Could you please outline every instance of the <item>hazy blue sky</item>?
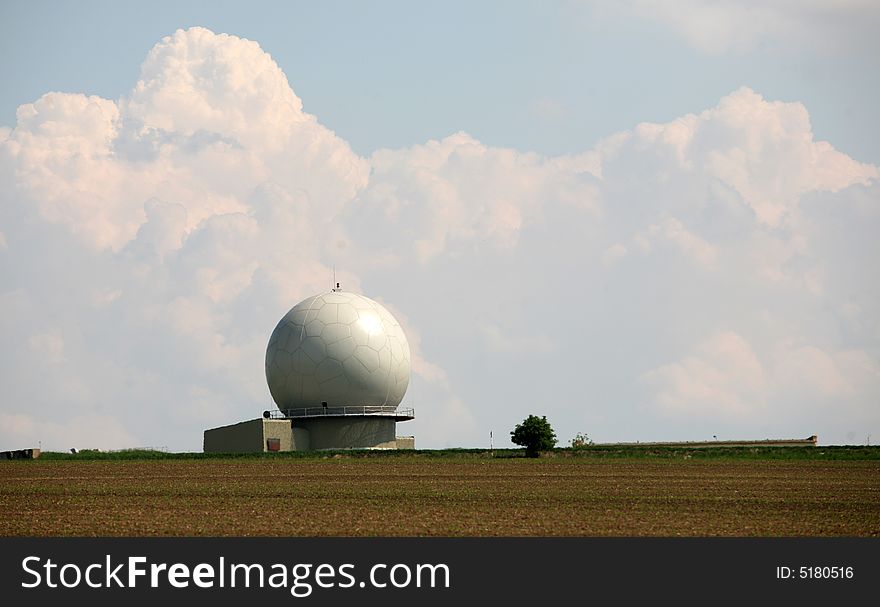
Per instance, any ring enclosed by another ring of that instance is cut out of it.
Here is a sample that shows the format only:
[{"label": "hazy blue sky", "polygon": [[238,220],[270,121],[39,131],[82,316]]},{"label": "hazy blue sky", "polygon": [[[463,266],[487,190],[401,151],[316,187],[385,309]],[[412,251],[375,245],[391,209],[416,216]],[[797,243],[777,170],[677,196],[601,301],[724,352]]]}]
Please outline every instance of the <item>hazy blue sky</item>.
[{"label": "hazy blue sky", "polygon": [[871,0],[626,2],[19,2],[0,5],[0,333],[0,448],[122,447],[135,445],[200,450],[202,429],[256,416],[270,403],[262,367],[266,342],[279,317],[301,299],[327,287],[335,265],[346,287],[383,302],[404,322],[414,355],[414,376],[405,403],[415,406],[418,418],[404,427],[422,447],[458,446],[503,445],[510,429],[530,412],[548,416],[563,444],[581,431],[600,441],[797,437],[815,433],[827,444],[880,438],[880,295],[875,264],[880,254],[880,142],[875,109],[880,106],[880,5]]},{"label": "hazy blue sky", "polygon": [[[643,121],[666,122],[688,112],[698,112],[745,84],[771,99],[803,102],[809,109],[815,138],[831,141],[857,160],[880,163],[880,140],[875,122],[865,122],[880,106],[880,74],[876,68],[880,47],[876,34],[880,22],[873,2],[672,2],[683,23],[669,23],[676,17],[652,16],[651,2],[349,2],[178,2],[127,3],[110,1],[36,2],[3,3],[2,12],[0,124],[13,125],[16,108],[48,91],[82,92],[116,100],[133,86],[146,49],[177,29],[196,25],[254,40],[277,61],[308,110],[350,142],[356,152],[366,155],[378,148],[406,146],[463,129],[485,143],[547,154],[578,152],[604,137]],[[708,28],[691,16],[700,5],[722,5],[706,18],[720,25]],[[717,49],[680,28],[705,29],[718,41]],[[726,4],[752,11],[739,21],[739,12]]]}]

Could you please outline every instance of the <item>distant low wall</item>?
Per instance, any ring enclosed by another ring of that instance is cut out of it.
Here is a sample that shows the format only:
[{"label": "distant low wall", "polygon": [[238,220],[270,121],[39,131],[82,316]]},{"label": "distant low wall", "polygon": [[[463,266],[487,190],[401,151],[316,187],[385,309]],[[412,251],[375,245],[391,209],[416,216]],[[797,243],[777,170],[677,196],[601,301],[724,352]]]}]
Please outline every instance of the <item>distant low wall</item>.
[{"label": "distant low wall", "polygon": [[0,459],[35,459],[40,457],[41,451],[40,449],[24,449],[20,450],[4,451],[0,452]]},{"label": "distant low wall", "polygon": [[415,449],[415,436],[396,436],[396,449]]},{"label": "distant low wall", "polygon": [[818,441],[817,434],[803,439],[775,439],[732,441],[700,441],[678,442],[648,442],[606,443],[597,444],[594,446],[623,447],[631,446],[646,447],[676,447],[699,448],[738,447],[803,447],[816,446]]}]

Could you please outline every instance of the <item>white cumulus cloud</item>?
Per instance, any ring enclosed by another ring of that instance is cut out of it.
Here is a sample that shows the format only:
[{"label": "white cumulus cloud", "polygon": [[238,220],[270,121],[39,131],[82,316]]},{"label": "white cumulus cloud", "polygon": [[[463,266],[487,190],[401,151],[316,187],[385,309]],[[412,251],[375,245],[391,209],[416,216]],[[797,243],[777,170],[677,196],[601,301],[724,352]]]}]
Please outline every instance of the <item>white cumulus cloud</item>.
[{"label": "white cumulus cloud", "polygon": [[361,157],[306,110],[277,63],[254,42],[194,27],[163,38],[148,54],[134,89],[117,101],[55,91],[19,108],[16,124],[0,133],[0,274],[1,383],[0,444],[52,448],[157,445],[199,451],[203,429],[255,416],[271,405],[262,367],[266,342],[279,318],[303,297],[330,288],[334,273],[344,288],[382,300],[397,314],[412,339],[414,376],[405,404],[415,403],[417,419],[401,429],[424,447],[483,444],[490,428],[499,436],[529,413],[548,414],[561,436],[585,430],[597,440],[691,437],[720,420],[735,420],[743,437],[769,428],[788,432],[781,413],[801,405],[802,424],[841,437],[877,424],[879,303],[870,269],[880,227],[878,171],[813,138],[807,109],[801,103],[766,100],[748,87],[733,92],[713,107],[663,124],[642,123],[568,156],[551,157],[489,145],[465,133]]}]

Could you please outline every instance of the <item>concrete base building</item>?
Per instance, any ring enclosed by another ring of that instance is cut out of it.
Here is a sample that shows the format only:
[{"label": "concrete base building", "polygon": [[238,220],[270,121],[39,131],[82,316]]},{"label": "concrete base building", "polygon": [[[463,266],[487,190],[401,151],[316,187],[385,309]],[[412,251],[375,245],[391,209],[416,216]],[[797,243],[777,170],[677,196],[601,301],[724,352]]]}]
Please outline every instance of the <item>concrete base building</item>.
[{"label": "concrete base building", "polygon": [[204,431],[204,453],[219,453],[282,452],[316,450],[362,449],[415,449],[413,436],[396,437],[396,422],[414,419],[414,410],[388,406],[337,406],[333,407],[314,407],[264,413],[264,417]]}]

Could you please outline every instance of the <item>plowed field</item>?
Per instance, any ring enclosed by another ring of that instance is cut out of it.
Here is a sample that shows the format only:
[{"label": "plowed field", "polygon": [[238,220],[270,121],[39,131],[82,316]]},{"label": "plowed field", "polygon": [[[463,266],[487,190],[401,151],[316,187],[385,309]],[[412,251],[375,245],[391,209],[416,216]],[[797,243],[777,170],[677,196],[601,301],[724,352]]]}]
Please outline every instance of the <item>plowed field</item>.
[{"label": "plowed field", "polygon": [[427,460],[376,458],[258,460],[236,459],[129,461],[48,461],[8,462],[0,465],[0,536],[471,536],[880,536],[880,461],[751,461],[545,459]]}]

